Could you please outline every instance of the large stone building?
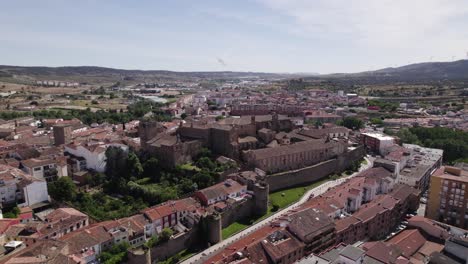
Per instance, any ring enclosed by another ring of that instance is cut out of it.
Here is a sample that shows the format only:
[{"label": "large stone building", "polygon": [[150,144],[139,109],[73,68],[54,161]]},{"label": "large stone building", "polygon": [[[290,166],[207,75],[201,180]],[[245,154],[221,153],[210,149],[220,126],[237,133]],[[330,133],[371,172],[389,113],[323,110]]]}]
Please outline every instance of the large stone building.
[{"label": "large stone building", "polygon": [[302,115],[303,111],[309,109],[309,106],[294,105],[278,104],[241,104],[237,103],[232,105],[231,110],[231,115],[241,115],[239,116],[248,115],[266,115],[275,112],[280,114],[291,115]]},{"label": "large stone building", "polygon": [[206,120],[198,121],[192,121],[189,123],[181,123],[175,133],[167,133],[162,130],[156,128],[155,122],[141,122],[139,130],[143,149],[157,156],[167,166],[173,166],[189,162],[195,156],[200,152],[203,147],[208,148],[214,153],[236,159],[240,159],[241,151],[244,150],[258,147],[257,130],[265,128],[270,129],[277,132],[282,131],[290,131],[294,128],[291,120],[286,117],[274,114],[265,116],[247,116],[239,118],[227,118],[219,121],[210,123]]},{"label": "large stone building", "polygon": [[258,168],[270,173],[274,173],[282,171],[297,169],[313,165],[318,163],[338,156],[346,151],[347,146],[345,142],[332,140],[327,142],[320,140],[310,140],[306,141],[300,142],[294,144],[277,147],[273,150],[269,148],[244,151],[243,158],[248,166]]}]

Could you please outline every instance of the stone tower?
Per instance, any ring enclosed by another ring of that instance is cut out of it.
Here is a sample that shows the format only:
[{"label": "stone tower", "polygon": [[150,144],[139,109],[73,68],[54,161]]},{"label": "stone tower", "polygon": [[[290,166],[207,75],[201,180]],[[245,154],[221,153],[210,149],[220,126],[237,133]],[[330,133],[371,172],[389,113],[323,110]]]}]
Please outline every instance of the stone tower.
[{"label": "stone tower", "polygon": [[72,127],[69,125],[56,125],[54,126],[53,127],[54,141],[56,146],[62,145],[63,144],[67,144],[71,142],[72,136],[71,138],[72,132]]},{"label": "stone tower", "polygon": [[253,185],[253,191],[255,196],[254,201],[255,202],[254,209],[254,213],[258,215],[262,215],[266,214],[268,210],[269,192],[269,185],[266,183],[262,182],[258,182]]},{"label": "stone tower", "polygon": [[274,112],[272,114],[272,130],[275,130],[273,131],[279,132],[280,128],[279,119],[278,113]]},{"label": "stone tower", "polygon": [[158,134],[164,132],[164,128],[159,122],[152,120],[148,121],[140,121],[138,129],[141,145],[144,150],[147,146],[147,142],[153,138]]},{"label": "stone tower", "polygon": [[222,220],[220,215],[216,213],[209,215],[205,218],[206,222],[206,229],[205,229],[207,236],[207,242],[211,245],[218,243],[222,240]]}]

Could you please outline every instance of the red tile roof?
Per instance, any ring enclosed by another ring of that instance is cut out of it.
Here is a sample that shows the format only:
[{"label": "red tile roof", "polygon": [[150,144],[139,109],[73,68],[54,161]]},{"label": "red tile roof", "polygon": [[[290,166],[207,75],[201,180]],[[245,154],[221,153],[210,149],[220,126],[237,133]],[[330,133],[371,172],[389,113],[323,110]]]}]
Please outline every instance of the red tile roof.
[{"label": "red tile roof", "polygon": [[398,247],[402,251],[402,255],[408,258],[417,252],[424,244],[427,241],[417,229],[411,230],[405,230],[401,232],[385,243],[389,245],[394,245]]}]

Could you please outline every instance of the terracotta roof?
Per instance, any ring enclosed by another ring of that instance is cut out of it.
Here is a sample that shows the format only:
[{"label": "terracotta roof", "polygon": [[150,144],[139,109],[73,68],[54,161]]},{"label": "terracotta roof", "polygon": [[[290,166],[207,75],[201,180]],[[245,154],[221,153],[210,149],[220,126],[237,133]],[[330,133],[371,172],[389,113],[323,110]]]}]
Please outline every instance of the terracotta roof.
[{"label": "terracotta roof", "polygon": [[359,219],[364,222],[368,221],[372,219],[378,214],[380,214],[387,210],[381,206],[377,204],[369,203],[359,208],[359,210],[355,213],[352,215],[356,218]]},{"label": "terracotta roof", "polygon": [[312,238],[311,235],[318,234],[333,227],[334,227],[333,223],[327,215],[320,211],[314,208],[310,208],[289,216],[291,218],[290,222],[288,226],[288,230],[295,235],[305,242],[310,242],[309,240]]},{"label": "terracotta roof", "polygon": [[337,232],[338,232],[342,231],[346,229],[350,226],[352,225],[360,222],[360,220],[352,216],[349,216],[335,221],[335,225]]},{"label": "terracotta roof", "polygon": [[186,198],[184,199],[170,201],[142,210],[142,213],[151,221],[155,221],[176,212],[187,211],[192,211],[196,209],[199,204],[195,199],[191,198]]},{"label": "terracotta roof", "polygon": [[227,256],[231,256],[240,250],[247,248],[251,245],[256,244],[260,241],[264,239],[270,234],[281,228],[277,227],[265,226],[246,236],[239,240],[238,240],[227,247],[221,250],[215,255],[206,261],[205,263],[210,263],[214,262],[217,263],[222,260]]},{"label": "terracotta roof", "polygon": [[15,218],[11,219],[6,218],[4,219],[0,219],[0,234],[4,234],[9,227],[15,224],[17,224],[19,223],[19,219]]},{"label": "terracotta roof", "polygon": [[112,239],[113,239],[111,235],[106,231],[102,225],[98,224],[92,226],[90,226],[83,230],[89,234],[101,243],[103,243]]},{"label": "terracotta roof", "polygon": [[386,169],[382,167],[372,167],[374,168],[370,168],[359,173],[357,176],[362,177],[377,178],[381,178],[392,177],[392,173]]},{"label": "terracotta roof", "polygon": [[51,240],[41,240],[22,250],[17,252],[8,259],[9,260],[4,263],[9,264],[14,264],[45,263],[50,264],[61,263],[58,261],[62,261],[67,258],[65,256],[68,252],[67,244],[61,241]]},{"label": "terracotta roof", "polygon": [[380,241],[378,241],[371,247],[367,250],[366,251],[366,255],[379,261],[390,264],[391,263],[395,263],[397,259],[401,254],[401,251],[394,246],[390,245],[386,245],[386,244]]},{"label": "terracotta roof", "polygon": [[385,243],[387,244],[396,246],[402,251],[402,255],[408,258],[418,251],[418,249],[422,247],[426,241],[426,240],[416,228],[412,230],[404,230]]},{"label": "terracotta roof", "polygon": [[[270,235],[264,240],[260,242],[265,250],[272,260],[276,263],[284,257],[294,252],[304,248],[304,244],[295,238],[285,230],[278,230]],[[259,260],[252,259],[254,262]]]},{"label": "terracotta roof", "polygon": [[393,190],[389,195],[399,200],[406,200],[411,195],[418,195],[418,193],[419,191],[405,184],[396,184],[393,188]]},{"label": "terracotta roof", "polygon": [[31,158],[33,159],[22,160],[21,163],[24,166],[30,168],[52,164],[56,164],[56,162],[54,160],[50,159],[43,159]]},{"label": "terracotta roof", "polygon": [[411,227],[420,229],[424,233],[437,239],[447,239],[450,235],[448,231],[435,223],[433,220],[426,218],[422,216],[416,216],[418,215],[411,217],[408,221],[408,226]]},{"label": "terracotta roof", "polygon": [[209,200],[224,196],[241,191],[241,189],[246,188],[246,186],[242,185],[238,182],[231,179],[229,179],[225,181],[214,185],[210,187],[203,189],[197,192],[205,196],[207,200]]},{"label": "terracotta roof", "polygon": [[60,238],[60,241],[62,241],[66,242],[69,248],[69,250],[71,254],[78,253],[83,249],[85,248],[89,248],[100,244],[101,242],[90,234],[84,230],[78,230],[74,232],[72,232]]},{"label": "terracotta roof", "polygon": [[89,217],[85,214],[73,208],[58,208],[46,216],[46,221],[52,223],[57,222],[71,217],[75,217],[78,219],[82,219],[87,218]]}]

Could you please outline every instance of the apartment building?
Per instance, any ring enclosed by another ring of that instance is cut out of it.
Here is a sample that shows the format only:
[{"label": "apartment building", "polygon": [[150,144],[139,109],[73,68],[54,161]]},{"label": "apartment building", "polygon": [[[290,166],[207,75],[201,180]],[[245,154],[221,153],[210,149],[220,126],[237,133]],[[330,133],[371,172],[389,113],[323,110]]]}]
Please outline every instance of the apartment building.
[{"label": "apartment building", "polygon": [[428,201],[426,211],[426,217],[452,225],[466,229],[468,228],[468,171],[462,168],[447,166],[438,169],[431,178],[429,192]]}]

